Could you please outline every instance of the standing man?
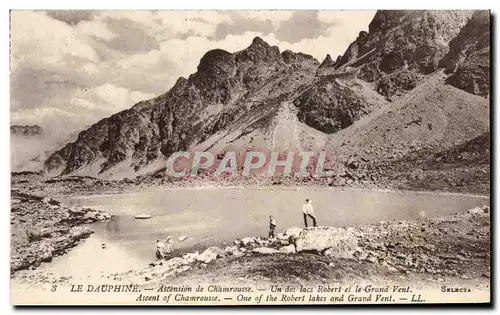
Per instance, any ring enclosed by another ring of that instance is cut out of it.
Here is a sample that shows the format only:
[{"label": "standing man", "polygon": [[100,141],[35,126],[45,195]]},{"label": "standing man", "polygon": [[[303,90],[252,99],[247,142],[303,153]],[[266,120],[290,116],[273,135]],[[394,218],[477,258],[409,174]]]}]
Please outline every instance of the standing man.
[{"label": "standing man", "polygon": [[275,234],[274,233],[276,226],[276,222],[271,214],[269,217],[270,221],[269,234],[269,238],[275,238]]},{"label": "standing man", "polygon": [[307,218],[308,215],[313,221],[313,226],[315,227],[317,226],[316,221],[316,219],[314,214],[314,210],[310,199],[306,199],[305,202],[305,203],[302,208],[303,212],[304,222],[306,228],[308,227]]}]

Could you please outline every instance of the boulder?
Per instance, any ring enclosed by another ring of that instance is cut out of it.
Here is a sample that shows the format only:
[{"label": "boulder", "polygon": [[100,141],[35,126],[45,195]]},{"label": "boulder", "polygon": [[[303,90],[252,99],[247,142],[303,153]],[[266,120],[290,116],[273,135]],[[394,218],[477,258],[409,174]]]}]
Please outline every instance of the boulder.
[{"label": "boulder", "polygon": [[480,209],[482,208],[476,207],[475,208],[468,210],[468,214],[472,214],[472,215],[476,214],[480,214],[484,213],[484,210]]},{"label": "boulder", "polygon": [[243,252],[239,251],[241,250],[237,250],[233,252],[232,251],[232,255],[235,257],[239,257],[243,255]]},{"label": "boulder", "polygon": [[296,252],[295,247],[294,245],[287,245],[289,246],[284,246],[280,248],[279,247],[279,252],[284,253],[294,253]]},{"label": "boulder", "polygon": [[303,229],[295,227],[293,227],[285,230],[283,236],[286,236],[287,241],[291,236],[295,238],[300,237],[298,236],[302,233]]},{"label": "boulder", "polygon": [[60,205],[60,202],[51,198],[47,196],[42,199],[42,202],[52,205]]},{"label": "boulder", "polygon": [[97,215],[99,214],[95,211],[89,211],[86,213],[85,214],[82,219],[85,220],[91,219],[92,220],[97,220]]},{"label": "boulder", "polygon": [[254,249],[251,251],[255,253],[266,254],[271,254],[278,253],[279,251],[275,249],[266,247],[259,247]]},{"label": "boulder", "polygon": [[137,219],[150,219],[152,216],[148,214],[139,214],[134,217]]},{"label": "boulder", "polygon": [[355,234],[343,228],[327,227],[322,227],[320,228],[316,228],[304,230],[296,240],[295,244],[297,252],[306,251],[311,251],[322,252],[327,249],[334,248],[330,253],[334,255],[344,256],[345,252],[347,252],[355,250],[357,246],[357,238]]},{"label": "boulder", "polygon": [[219,257],[225,256],[226,253],[221,249],[217,247],[213,246],[208,248],[201,254],[195,260],[200,261],[204,263],[208,263],[214,260]]},{"label": "boulder", "polygon": [[182,265],[188,264],[187,263],[187,261],[183,258],[179,257],[175,257],[166,261],[163,265],[166,269],[174,269]]},{"label": "boulder", "polygon": [[196,261],[199,256],[199,252],[197,251],[194,253],[188,253],[182,256],[183,259],[189,264],[194,263],[192,262]]},{"label": "boulder", "polygon": [[89,235],[93,233],[93,231],[88,228],[75,226],[77,227],[70,228],[72,229],[69,232],[72,239],[76,239],[76,240],[88,237]]},{"label": "boulder", "polygon": [[280,240],[284,240],[288,241],[289,236],[284,235],[284,233],[279,233],[276,235],[276,239],[282,241]]},{"label": "boulder", "polygon": [[264,242],[260,237],[256,237],[254,240],[255,243],[259,246],[264,246]]},{"label": "boulder", "polygon": [[247,246],[251,244],[255,243],[256,238],[254,237],[246,237],[242,239],[241,240],[241,244],[246,247]]},{"label": "boulder", "polygon": [[38,248],[41,262],[42,261],[47,262],[51,261],[53,256],[54,247],[53,245],[49,243],[44,242],[40,244]]},{"label": "boulder", "polygon": [[349,258],[353,258],[356,252],[356,250],[344,250],[344,248],[332,247],[333,248],[326,249],[323,253],[323,255],[333,257],[340,258],[344,258],[348,259]]},{"label": "boulder", "polygon": [[96,215],[96,219],[100,221],[103,221],[111,219],[112,216],[110,214],[102,212],[101,212]]},{"label": "boulder", "polygon": [[83,209],[78,207],[73,206],[69,208],[68,207],[68,211],[70,215],[75,216],[80,216],[84,215],[84,213]]},{"label": "boulder", "polygon": [[490,211],[490,207],[487,205],[486,205],[482,207],[483,212],[485,213],[489,213]]},{"label": "boulder", "polygon": [[232,254],[236,251],[238,251],[238,247],[236,246],[228,246],[223,250],[228,254]]}]

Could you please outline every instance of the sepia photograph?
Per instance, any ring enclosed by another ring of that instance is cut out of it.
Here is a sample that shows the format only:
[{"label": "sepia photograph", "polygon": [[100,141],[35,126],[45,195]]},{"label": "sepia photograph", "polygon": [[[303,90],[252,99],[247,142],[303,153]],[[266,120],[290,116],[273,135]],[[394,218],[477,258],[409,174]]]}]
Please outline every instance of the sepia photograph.
[{"label": "sepia photograph", "polygon": [[162,306],[354,305],[491,304],[491,127],[492,100],[490,83],[491,11],[482,10],[10,10],[10,301],[12,305],[117,305]]}]

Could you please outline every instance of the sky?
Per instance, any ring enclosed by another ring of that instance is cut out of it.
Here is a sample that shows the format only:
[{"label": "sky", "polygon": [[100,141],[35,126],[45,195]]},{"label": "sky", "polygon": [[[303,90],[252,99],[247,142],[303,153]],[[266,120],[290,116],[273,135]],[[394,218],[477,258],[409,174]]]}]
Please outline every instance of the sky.
[{"label": "sky", "polygon": [[38,124],[60,136],[64,136],[83,129],[101,119],[128,108],[140,101],[152,98],[169,90],[180,76],[186,77],[195,72],[200,59],[208,50],[219,48],[232,52],[238,51],[248,47],[255,36],[259,36],[272,45],[277,45],[282,52],[287,49],[312,55],[321,62],[328,52],[335,61],[336,55],[341,55],[362,29],[366,30],[376,11],[81,11],[11,11],[11,102],[10,106],[11,124]]}]

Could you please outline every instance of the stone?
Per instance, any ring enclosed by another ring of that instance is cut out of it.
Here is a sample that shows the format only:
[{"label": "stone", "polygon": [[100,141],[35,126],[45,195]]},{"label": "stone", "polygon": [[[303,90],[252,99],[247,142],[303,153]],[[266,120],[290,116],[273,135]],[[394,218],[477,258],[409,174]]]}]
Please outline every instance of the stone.
[{"label": "stone", "polygon": [[197,257],[196,260],[204,263],[208,263],[214,260],[219,257],[225,256],[225,252],[219,248],[214,246],[207,248],[204,252]]},{"label": "stone", "polygon": [[183,258],[179,257],[175,257],[166,261],[163,265],[167,269],[174,269],[178,267],[189,263]]},{"label": "stone", "polygon": [[289,236],[284,235],[284,233],[280,233],[276,234],[276,239],[282,241],[280,240],[284,240],[288,241]]},{"label": "stone", "polygon": [[241,250],[237,250],[233,252],[232,251],[232,255],[235,257],[239,257],[243,255],[243,252],[239,251]]},{"label": "stone", "polygon": [[91,219],[92,220],[97,220],[97,215],[99,214],[95,211],[89,211],[86,213],[85,214],[82,219],[85,220]]},{"label": "stone", "polygon": [[284,231],[283,235],[287,237],[288,240],[292,235],[295,238],[299,237],[299,236],[303,231],[303,229],[295,227],[291,227],[293,228],[289,228]]},{"label": "stone", "polygon": [[134,217],[137,219],[150,219],[152,216],[148,214],[139,214]]},{"label": "stone", "polygon": [[51,198],[48,196],[47,196],[42,199],[42,202],[52,205],[60,205],[60,202]]},{"label": "stone", "polygon": [[255,238],[254,242],[255,240],[255,242],[258,246],[262,246],[264,245],[264,241],[259,237]]},{"label": "stone", "polygon": [[182,257],[188,264],[192,263],[197,260],[198,256],[199,256],[199,252],[197,251],[194,253],[188,253],[182,256]]},{"label": "stone", "polygon": [[368,256],[366,259],[367,261],[371,263],[375,263],[377,262],[377,258],[374,256]]},{"label": "stone", "polygon": [[466,213],[474,215],[477,214],[481,214],[485,212],[481,209],[482,208],[476,207],[475,208],[468,210],[468,212]]},{"label": "stone", "polygon": [[257,238],[254,237],[246,237],[242,239],[241,240],[241,244],[246,247],[247,246],[253,243],[255,243],[255,239]]},{"label": "stone", "polygon": [[68,208],[68,211],[70,215],[76,216],[83,215],[84,213],[83,209],[78,207],[73,206],[73,207]]},{"label": "stone", "polygon": [[228,246],[226,247],[225,247],[224,251],[228,254],[232,254],[236,251],[238,251],[238,247],[236,246]]},{"label": "stone", "polygon": [[354,250],[349,250],[347,251],[342,248],[341,250],[337,250],[336,248],[328,248],[330,249],[326,249],[323,253],[323,255],[331,257],[342,258],[347,258],[345,259],[352,258],[353,258],[356,251]]},{"label": "stone", "polygon": [[284,253],[294,253],[296,252],[295,247],[294,245],[287,245],[289,246],[284,246],[280,248],[279,247],[279,252]]},{"label": "stone", "polygon": [[297,252],[306,251],[311,251],[322,252],[327,249],[332,248],[336,249],[331,253],[337,255],[344,256],[346,252],[353,251],[357,248],[357,238],[355,234],[342,228],[328,227],[322,227],[320,228],[316,228],[304,230],[296,240],[295,244]]},{"label": "stone", "polygon": [[271,254],[278,253],[279,251],[275,249],[266,247],[259,247],[254,249],[251,251],[255,253],[266,254]]}]

